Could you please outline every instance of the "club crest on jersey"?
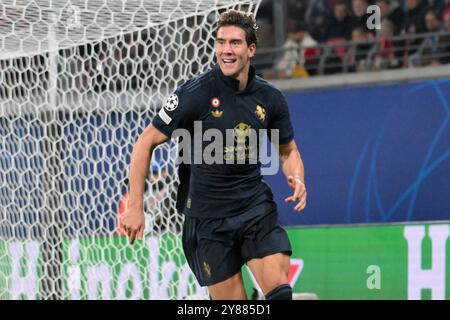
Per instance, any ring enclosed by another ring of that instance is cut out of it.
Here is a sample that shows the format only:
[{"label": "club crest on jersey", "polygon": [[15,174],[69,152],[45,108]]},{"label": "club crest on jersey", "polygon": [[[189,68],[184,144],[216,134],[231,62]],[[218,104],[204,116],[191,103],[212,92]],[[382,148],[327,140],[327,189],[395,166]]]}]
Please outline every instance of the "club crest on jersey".
[{"label": "club crest on jersey", "polygon": [[179,101],[178,97],[176,94],[172,94],[167,100],[165,105],[164,108],[168,111],[172,111],[176,109],[178,105]]},{"label": "club crest on jersey", "polygon": [[265,110],[261,105],[257,105],[256,108],[255,113],[260,121],[263,122],[264,122],[266,114]]},{"label": "club crest on jersey", "polygon": [[212,107],[217,108],[220,106],[220,102],[219,98],[215,97],[211,100],[211,103]]}]

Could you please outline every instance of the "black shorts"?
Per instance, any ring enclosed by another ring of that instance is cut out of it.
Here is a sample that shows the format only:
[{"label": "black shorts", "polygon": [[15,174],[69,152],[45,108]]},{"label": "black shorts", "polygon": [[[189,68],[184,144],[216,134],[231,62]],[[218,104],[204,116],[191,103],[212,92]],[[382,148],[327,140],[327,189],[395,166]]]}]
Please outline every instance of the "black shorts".
[{"label": "black shorts", "polygon": [[276,205],[267,201],[238,216],[219,218],[200,218],[185,216],[182,241],[185,255],[189,265],[201,286],[208,286],[225,280],[238,273],[246,262],[254,258],[261,258],[276,253],[292,254],[291,246],[286,232],[279,224]]}]

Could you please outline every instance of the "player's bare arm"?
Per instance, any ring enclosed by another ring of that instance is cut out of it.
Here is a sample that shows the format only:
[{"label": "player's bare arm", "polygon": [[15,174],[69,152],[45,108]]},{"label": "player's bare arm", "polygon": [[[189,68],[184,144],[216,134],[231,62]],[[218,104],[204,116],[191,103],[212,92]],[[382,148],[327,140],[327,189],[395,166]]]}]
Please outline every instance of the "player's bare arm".
[{"label": "player's bare arm", "polygon": [[142,240],[144,231],[145,222],[143,201],[145,180],[148,175],[153,150],[160,144],[166,141],[168,137],[155,128],[151,123],[139,137],[134,145],[131,157],[130,174],[130,181],[129,204],[128,210],[124,214],[121,219],[122,225],[128,236],[132,245],[136,237],[140,240]]},{"label": "player's bare arm", "polygon": [[305,208],[307,195],[304,177],[304,166],[301,157],[300,153],[294,140],[293,140],[287,144],[281,145],[280,146],[279,150],[283,173],[286,176],[289,187],[293,190],[293,194],[285,199],[285,202],[293,202],[298,201],[294,208],[295,211],[299,212]]}]

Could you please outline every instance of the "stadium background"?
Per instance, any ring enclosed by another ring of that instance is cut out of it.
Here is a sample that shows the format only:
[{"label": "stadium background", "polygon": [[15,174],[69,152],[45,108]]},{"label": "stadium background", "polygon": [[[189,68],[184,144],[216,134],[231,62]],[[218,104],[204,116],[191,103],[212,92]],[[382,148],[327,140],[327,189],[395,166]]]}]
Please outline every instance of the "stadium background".
[{"label": "stadium background", "polygon": [[[294,249],[290,280],[297,296],[333,299],[450,299],[448,240],[450,236],[450,106],[450,73],[440,66],[432,66],[374,73],[300,77],[295,79],[273,80],[284,92],[288,101],[296,136],[305,165],[308,190],[308,207],[299,215],[281,201],[289,192],[281,175],[266,177],[277,199],[282,224],[287,227]],[[104,112],[101,105],[92,107],[95,112],[70,114],[61,119],[62,150],[71,150],[59,154],[64,174],[69,178],[63,184],[64,217],[70,217],[61,234],[62,267],[60,277],[64,285],[56,297],[70,299],[138,299],[202,297],[205,293],[195,283],[182,255],[178,237],[167,232],[160,236],[148,235],[143,243],[130,248],[117,229],[117,215],[121,199],[126,190],[125,179],[130,149],[141,128],[151,122],[152,112],[116,111]],[[3,137],[14,137],[12,141],[2,139],[1,167],[25,169],[22,176],[8,169],[1,172],[1,190],[0,299],[33,299],[45,297],[41,278],[53,276],[45,261],[45,250],[39,240],[48,233],[41,215],[34,208],[44,206],[42,190],[36,188],[31,171],[45,172],[44,157],[27,158],[25,152],[36,147],[32,138],[43,138],[45,123],[28,120],[26,116],[12,117],[3,109],[1,115],[0,129]],[[172,146],[157,153],[157,171],[171,167],[164,162],[172,150]],[[254,284],[244,267],[247,292],[252,296]],[[280,1],[274,1],[274,12],[279,13]],[[27,194],[36,202],[23,200],[22,194]],[[102,100],[106,106],[111,101],[107,95]],[[275,15],[276,24],[281,17]],[[164,212],[164,204],[158,209]],[[105,148],[96,148],[97,143]]]},{"label": "stadium background", "polygon": [[[303,268],[296,284],[296,291],[316,292],[322,298],[384,299],[431,298],[449,298],[448,262],[449,212],[450,133],[449,120],[450,82],[446,80],[434,80],[405,84],[383,84],[352,88],[346,88],[287,93],[291,113],[295,121],[296,138],[300,146],[307,174],[308,206],[299,216],[281,200],[288,191],[281,176],[267,177],[278,201],[282,222],[288,226],[296,249],[294,256],[303,260]],[[380,281],[379,288],[371,288],[369,284],[373,266],[379,267]],[[416,237],[407,236],[412,231]]]}]

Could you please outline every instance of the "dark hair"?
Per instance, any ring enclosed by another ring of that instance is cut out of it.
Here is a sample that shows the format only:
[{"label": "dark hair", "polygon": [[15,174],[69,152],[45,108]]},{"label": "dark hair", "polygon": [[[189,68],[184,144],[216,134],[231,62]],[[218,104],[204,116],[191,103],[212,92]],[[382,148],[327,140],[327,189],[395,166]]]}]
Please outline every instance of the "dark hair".
[{"label": "dark hair", "polygon": [[234,26],[239,27],[245,31],[247,45],[254,43],[256,46],[258,41],[257,37],[256,32],[258,28],[256,24],[255,18],[253,14],[242,11],[233,10],[229,10],[222,13],[220,15],[217,28],[217,32],[221,27],[230,26]]}]

